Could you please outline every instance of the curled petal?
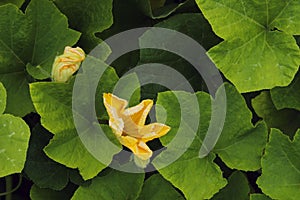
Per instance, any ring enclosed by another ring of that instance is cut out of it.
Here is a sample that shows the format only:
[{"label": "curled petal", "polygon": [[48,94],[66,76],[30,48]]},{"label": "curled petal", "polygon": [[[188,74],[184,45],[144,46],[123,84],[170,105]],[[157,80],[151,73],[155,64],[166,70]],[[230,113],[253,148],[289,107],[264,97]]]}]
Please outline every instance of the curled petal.
[{"label": "curled petal", "polygon": [[117,136],[121,136],[124,128],[124,122],[122,117],[122,113],[127,105],[127,101],[119,98],[112,94],[108,93],[104,93],[103,96],[104,104],[106,108],[107,112],[109,116],[109,124],[112,129]]},{"label": "curled petal", "polygon": [[120,140],[120,143],[130,149],[134,154],[134,155],[143,160],[147,160],[152,156],[152,152],[150,148],[148,147],[146,143],[133,137],[127,136],[121,136],[119,140]]},{"label": "curled petal", "polygon": [[137,125],[139,126],[143,126],[145,123],[147,116],[149,113],[153,105],[153,101],[151,100],[143,100],[141,103],[133,107],[129,108],[125,110],[125,115],[130,117],[133,122]]}]

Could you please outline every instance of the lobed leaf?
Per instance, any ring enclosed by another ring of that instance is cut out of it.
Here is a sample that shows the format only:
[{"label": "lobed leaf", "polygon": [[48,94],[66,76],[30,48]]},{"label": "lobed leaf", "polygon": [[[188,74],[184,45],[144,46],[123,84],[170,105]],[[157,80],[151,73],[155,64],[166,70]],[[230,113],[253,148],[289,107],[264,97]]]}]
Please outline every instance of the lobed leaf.
[{"label": "lobed leaf", "polygon": [[233,0],[228,1],[214,0],[196,0],[197,3],[201,10],[212,26],[214,31],[218,36],[222,37],[225,41],[209,50],[209,55],[216,65],[223,73],[237,88],[241,92],[247,92],[264,89],[270,89],[276,86],[285,86],[290,83],[298,70],[300,62],[300,51],[292,35],[300,34],[300,15],[298,11],[300,8],[300,3],[298,0],[280,1],[257,1],[243,0],[239,1]]},{"label": "lobed leaf", "polygon": [[[180,92],[169,92],[159,93],[157,103],[165,109],[163,113],[161,109],[157,109],[157,119],[161,121],[161,117],[166,111],[167,117],[165,123],[171,127],[171,131],[165,136],[161,138],[162,144],[167,147],[167,151],[163,152],[154,159],[153,164],[164,177],[183,192],[186,198],[191,199],[206,199],[210,198],[227,184],[223,178],[219,167],[214,163],[215,153],[221,158],[226,165],[233,169],[252,171],[258,170],[261,166],[260,161],[263,149],[265,146],[267,138],[267,130],[263,122],[254,127],[251,122],[251,113],[242,97],[232,85],[225,84],[227,100],[227,112],[224,126],[220,137],[214,149],[206,158],[199,159],[199,151],[209,125],[211,116],[211,99],[209,95],[203,92],[196,92],[200,109],[200,121],[199,128],[195,136],[193,143],[188,147],[186,143],[187,137],[191,137],[193,131],[190,127],[189,123],[194,119],[191,117],[199,117],[192,114],[196,105],[190,105],[191,94]],[[161,169],[156,160],[164,162],[170,156],[182,148],[186,148],[186,152],[177,160],[166,167]],[[188,108],[191,116],[190,120],[186,122],[181,122],[181,114],[186,113]],[[177,101],[176,96],[186,100],[183,105],[179,105]],[[177,139],[176,144],[168,145],[175,138]],[[221,98],[218,92],[216,98]]]},{"label": "lobed leaf", "polygon": [[270,138],[268,142],[266,147],[265,154],[262,159],[262,175],[258,179],[257,183],[264,193],[274,199],[279,199],[296,200],[300,195],[299,184],[300,186],[300,163],[299,159],[300,155],[300,131],[298,130],[295,136],[293,141],[290,141],[289,138],[280,131],[276,129],[272,129],[270,134]]},{"label": "lobed leaf", "polygon": [[11,4],[5,5],[0,7],[0,81],[4,84],[8,91],[8,100],[6,112],[21,116],[23,116],[34,110],[29,93],[28,83],[34,81],[26,72],[26,66],[36,66],[38,71],[30,75],[34,76],[37,75],[37,78],[46,78],[50,77],[52,64],[56,55],[63,50],[65,46],[75,44],[79,37],[79,33],[68,28],[67,18],[59,12],[59,11],[49,0],[32,0],[29,4],[24,15],[16,6]]},{"label": "lobed leaf", "polygon": [[250,192],[249,184],[247,179],[243,173],[238,171],[234,172],[233,172],[231,176],[228,179],[228,184],[224,188],[220,190],[220,192],[215,195],[211,200],[231,200],[235,199],[242,200],[249,200],[249,196],[248,195]]}]

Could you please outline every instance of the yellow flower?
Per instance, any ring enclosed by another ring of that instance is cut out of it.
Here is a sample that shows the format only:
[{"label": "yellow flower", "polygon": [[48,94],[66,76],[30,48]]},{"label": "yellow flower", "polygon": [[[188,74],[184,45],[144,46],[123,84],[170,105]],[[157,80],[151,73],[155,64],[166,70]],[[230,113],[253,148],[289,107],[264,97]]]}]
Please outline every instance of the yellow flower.
[{"label": "yellow flower", "polygon": [[153,123],[145,125],[146,118],[153,104],[153,100],[144,100],[139,104],[133,107],[127,108],[126,107],[128,103],[127,101],[109,93],[103,93],[104,104],[109,116],[109,125],[120,142],[123,145],[130,149],[138,159],[147,163],[152,155],[151,149],[147,146],[146,142],[162,136],[166,134],[170,130],[169,126],[159,123]]},{"label": "yellow flower", "polygon": [[52,68],[52,77],[53,81],[58,82],[66,82],[79,68],[81,63],[85,58],[85,54],[83,50],[79,47],[75,48],[68,47],[65,47],[64,53],[61,55],[56,57]]}]

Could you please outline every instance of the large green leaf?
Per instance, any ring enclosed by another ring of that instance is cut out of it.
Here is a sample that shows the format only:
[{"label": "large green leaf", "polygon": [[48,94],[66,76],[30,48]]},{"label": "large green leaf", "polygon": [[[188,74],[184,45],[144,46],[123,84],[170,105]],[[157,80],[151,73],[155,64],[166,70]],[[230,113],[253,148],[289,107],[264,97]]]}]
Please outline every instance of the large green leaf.
[{"label": "large green leaf", "polygon": [[295,200],[299,199],[300,193],[299,187],[300,183],[300,159],[299,161],[300,153],[300,130],[298,130],[295,136],[293,141],[290,141],[289,138],[278,130],[272,128],[270,136],[270,140],[266,147],[265,154],[262,160],[262,174],[259,178],[257,182],[262,191],[269,196],[274,199],[278,199]]},{"label": "large green leaf", "polygon": [[107,175],[101,177],[97,177],[93,179],[91,185],[87,187],[80,186],[77,190],[71,200],[79,200],[83,199],[90,200],[102,199],[109,200],[123,199],[130,200],[136,200],[142,188],[144,178],[144,174],[127,173],[113,170]]},{"label": "large green leaf", "polygon": [[4,111],[6,103],[6,92],[2,84],[0,83],[0,132],[0,177],[2,177],[15,173],[21,172],[24,166],[26,158],[26,154],[28,146],[30,134],[29,128],[25,122],[20,118],[7,114],[2,114],[2,111]]},{"label": "large green leaf", "polygon": [[[152,63],[158,63],[163,64],[177,70],[180,74],[184,76],[185,80],[189,81],[195,91],[205,90],[205,84],[201,76],[195,67],[189,63],[185,58],[181,57],[184,55],[177,55],[168,51],[161,50],[155,49],[145,49],[146,46],[153,44],[153,35],[151,30],[143,35],[139,40],[140,48],[144,48],[140,52],[140,56],[139,65],[143,64]],[[179,14],[171,17],[166,20],[156,24],[154,27],[166,28],[177,31],[186,35],[197,42],[201,45],[206,49],[208,49],[217,44],[220,40],[212,31],[210,26],[206,19],[199,13],[187,13],[185,14]],[[165,87],[149,85],[143,88],[142,93],[143,97],[151,98],[155,98],[157,92],[165,91]],[[169,37],[161,42],[166,42],[168,46],[167,41],[172,43],[176,42],[177,38],[181,39],[181,36],[175,33],[173,38]],[[180,48],[186,48],[183,43],[179,43],[176,49],[171,49],[172,51],[176,51]],[[149,69],[146,75],[149,76]],[[199,52],[199,57],[203,56]],[[185,53],[189,54],[188,49]],[[157,76],[157,74],[153,74],[153,76]]]},{"label": "large green leaf", "polygon": [[267,141],[268,130],[265,123],[259,123],[254,126],[251,121],[252,119],[252,113],[248,108],[245,101],[242,96],[232,85],[226,85],[227,107],[226,117],[224,126],[220,137],[213,151],[224,161],[227,166],[231,168],[236,169],[247,171],[255,171],[262,167],[260,161],[262,154],[263,150]]},{"label": "large green leaf", "polygon": [[300,34],[300,2],[297,0],[273,1],[259,1],[243,0],[239,1],[233,0],[226,1],[218,0],[196,0],[197,3],[204,15],[212,25],[214,32],[219,36],[226,40],[225,41],[211,49],[208,53],[217,66],[224,74],[237,88],[241,92],[246,92],[272,88],[276,86],[286,86],[292,81],[298,69],[300,62],[300,51],[292,35]]},{"label": "large green leaf", "polygon": [[277,109],[287,108],[291,108],[296,109],[299,111],[300,111],[300,92],[299,94],[300,88],[300,73],[298,73],[298,74],[289,86],[285,87],[277,87],[271,90],[271,96],[274,103]]},{"label": "large green leaf", "polygon": [[221,189],[219,193],[218,193],[210,200],[249,200],[249,196],[248,195],[250,191],[247,178],[245,176],[242,172],[236,171],[238,172],[234,172],[228,179],[228,184],[225,188]]},{"label": "large green leaf", "polygon": [[43,152],[43,148],[47,145],[52,137],[52,135],[39,124],[34,127],[31,133],[31,135],[24,171],[31,180],[40,188],[47,188],[55,190],[60,190],[64,188],[67,184],[69,180],[69,169],[62,165],[54,161],[47,157],[45,153]]},{"label": "large green leaf", "polygon": [[[227,112],[224,127],[221,135],[214,149],[206,158],[199,159],[199,151],[204,137],[207,131],[211,117],[211,99],[209,95],[203,92],[198,92],[197,97],[199,102],[200,112],[200,122],[196,137],[191,145],[180,158],[168,166],[162,169],[158,169],[161,174],[176,187],[180,189],[188,199],[204,199],[211,198],[220,189],[225,186],[226,182],[222,177],[221,171],[214,162],[215,154],[218,154],[225,164],[231,168],[250,171],[259,169],[262,152],[266,142],[267,130],[264,124],[260,124],[255,127],[251,124],[251,113],[248,109],[242,96],[236,90],[233,86],[225,83],[227,100]],[[191,94],[183,92],[165,92],[159,94],[157,103],[166,110],[157,109],[157,119],[160,121],[165,111],[168,116],[165,123],[171,127],[171,131],[165,136],[161,138],[162,145],[167,146],[167,151],[161,153],[153,162],[156,167],[161,167],[155,163],[162,162],[173,153],[177,153],[176,149],[186,147],[186,138],[190,137],[193,131],[189,126],[189,122],[183,122],[180,126],[181,114],[179,113],[188,112],[191,116],[197,105],[190,105]],[[184,133],[181,139],[177,140],[177,143],[171,146],[167,144],[174,138]],[[177,101],[176,95],[185,100],[183,105],[179,105]],[[221,97],[219,92],[217,92],[216,101]],[[199,117],[199,112],[198,115],[193,117]]]},{"label": "large green leaf", "polygon": [[[44,151],[46,152],[47,156],[54,160],[71,168],[78,168],[80,173],[85,181],[86,180],[92,178],[105,168],[108,164],[102,163],[93,156],[87,149],[83,143],[77,132],[75,128],[71,129],[68,129],[64,131],[57,133],[46,147],[45,147]],[[114,149],[109,149],[106,147],[98,147],[102,153],[107,152],[104,159],[108,160],[112,160],[114,154],[118,153],[118,151]],[[113,136],[113,134],[108,126],[102,126],[101,129],[106,133]],[[87,130],[86,134],[87,133],[92,130]],[[101,128],[99,127],[95,126],[96,128]]]},{"label": "large green leaf", "polygon": [[177,200],[182,200],[184,199],[172,186],[169,182],[163,179],[163,177],[158,174],[155,174],[146,180],[143,186],[142,192],[141,192],[139,197],[138,200],[164,200],[168,199]]},{"label": "large green leaf", "polygon": [[[74,122],[72,110],[72,94],[74,82],[72,79],[69,83],[34,83],[30,85],[31,97],[37,111],[41,116],[42,125],[51,132],[55,134],[54,138],[50,142],[50,143],[45,150],[47,155],[54,160],[71,168],[79,168],[80,173],[84,179],[89,179],[93,177],[106,167],[106,166],[94,158],[84,146],[77,132]],[[107,68],[104,74],[104,80],[100,81],[102,85],[106,80],[106,84],[100,87],[100,91],[105,91],[109,92],[118,79],[113,69],[111,68]],[[87,58],[85,63],[92,68],[95,67],[99,67],[97,59]],[[98,104],[95,105],[97,110],[102,105],[102,99],[97,99]],[[87,90],[89,89],[89,85],[82,85],[83,89]],[[100,128],[99,124],[94,127]],[[86,99],[82,99],[83,104],[84,103]],[[110,131],[107,127],[105,130]],[[90,98],[87,95],[86,98]],[[104,111],[104,108],[100,109]]]},{"label": "large green leaf", "polygon": [[[118,81],[118,77],[113,69],[105,64],[100,60],[88,56],[82,66],[83,72],[77,73],[75,85],[73,78],[67,83],[51,83],[47,82],[39,83],[34,83],[30,85],[30,89],[32,100],[37,111],[41,118],[41,122],[44,127],[52,133],[55,134],[53,138],[44,150],[49,157],[54,160],[71,168],[78,168],[81,174],[85,180],[92,178],[100,172],[111,161],[114,154],[121,150],[120,146],[113,149],[106,145],[104,136],[100,134],[96,134],[102,129],[108,138],[113,141],[115,137],[110,128],[106,125],[101,125],[97,122],[92,121],[90,114],[96,109],[99,120],[107,120],[107,115],[103,103],[102,97],[104,92],[113,92],[115,86]],[[121,92],[128,91],[128,88],[136,88],[138,83],[135,78],[131,79],[129,75],[129,78],[120,79],[121,91],[120,96],[127,95]],[[101,157],[106,163],[102,163],[93,156],[99,153],[106,156]],[[81,113],[78,112],[72,104],[74,104],[81,109]],[[84,129],[78,133],[78,126],[83,125]],[[134,100],[139,99],[139,93],[135,93]],[[74,123],[75,117],[82,120]],[[98,87],[94,90],[97,92],[93,94],[92,90],[95,86]],[[123,86],[127,90],[122,90]],[[95,102],[91,101],[95,97]],[[102,74],[100,78],[99,72]],[[88,144],[88,149],[85,148]],[[89,152],[92,151],[93,155]]]},{"label": "large green leaf", "polygon": [[39,78],[45,78],[50,77],[51,68],[55,57],[59,52],[62,52],[65,46],[75,44],[79,37],[79,33],[68,28],[67,18],[61,14],[57,8],[52,3],[47,0],[32,0],[26,10],[26,14],[23,14],[17,7],[10,4],[0,7],[0,79],[8,90],[8,102],[6,111],[16,115],[22,116],[34,110],[29,94],[28,83],[33,81],[26,72],[26,66],[37,67],[36,70],[39,70]]},{"label": "large green leaf", "polygon": [[[272,101],[270,94],[270,92],[262,92],[262,93],[253,99],[252,102],[253,107],[258,116],[262,117],[263,119],[267,124],[269,128],[277,128],[284,132],[292,137],[300,126],[299,122],[300,120],[300,112],[297,111],[292,109],[283,109],[277,110]],[[284,98],[284,96],[281,97]]]},{"label": "large green leaf", "polygon": [[83,33],[82,37],[80,39],[79,44],[86,49],[85,50],[89,51],[102,41],[94,35],[95,33],[100,32],[110,27],[113,23],[112,7],[113,1],[111,0],[91,0],[88,2],[80,0],[52,0],[58,7],[68,18],[71,27]]}]

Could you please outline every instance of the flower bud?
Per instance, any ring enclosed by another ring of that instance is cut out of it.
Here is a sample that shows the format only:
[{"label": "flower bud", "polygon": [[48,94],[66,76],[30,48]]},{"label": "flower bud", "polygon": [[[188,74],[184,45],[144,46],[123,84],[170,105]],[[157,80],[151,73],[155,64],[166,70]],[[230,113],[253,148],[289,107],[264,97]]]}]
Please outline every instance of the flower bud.
[{"label": "flower bud", "polygon": [[53,81],[58,82],[66,82],[79,68],[81,63],[85,58],[85,54],[83,50],[80,47],[74,48],[68,46],[66,47],[65,48],[64,53],[61,55],[56,57],[52,68],[52,77]]}]

